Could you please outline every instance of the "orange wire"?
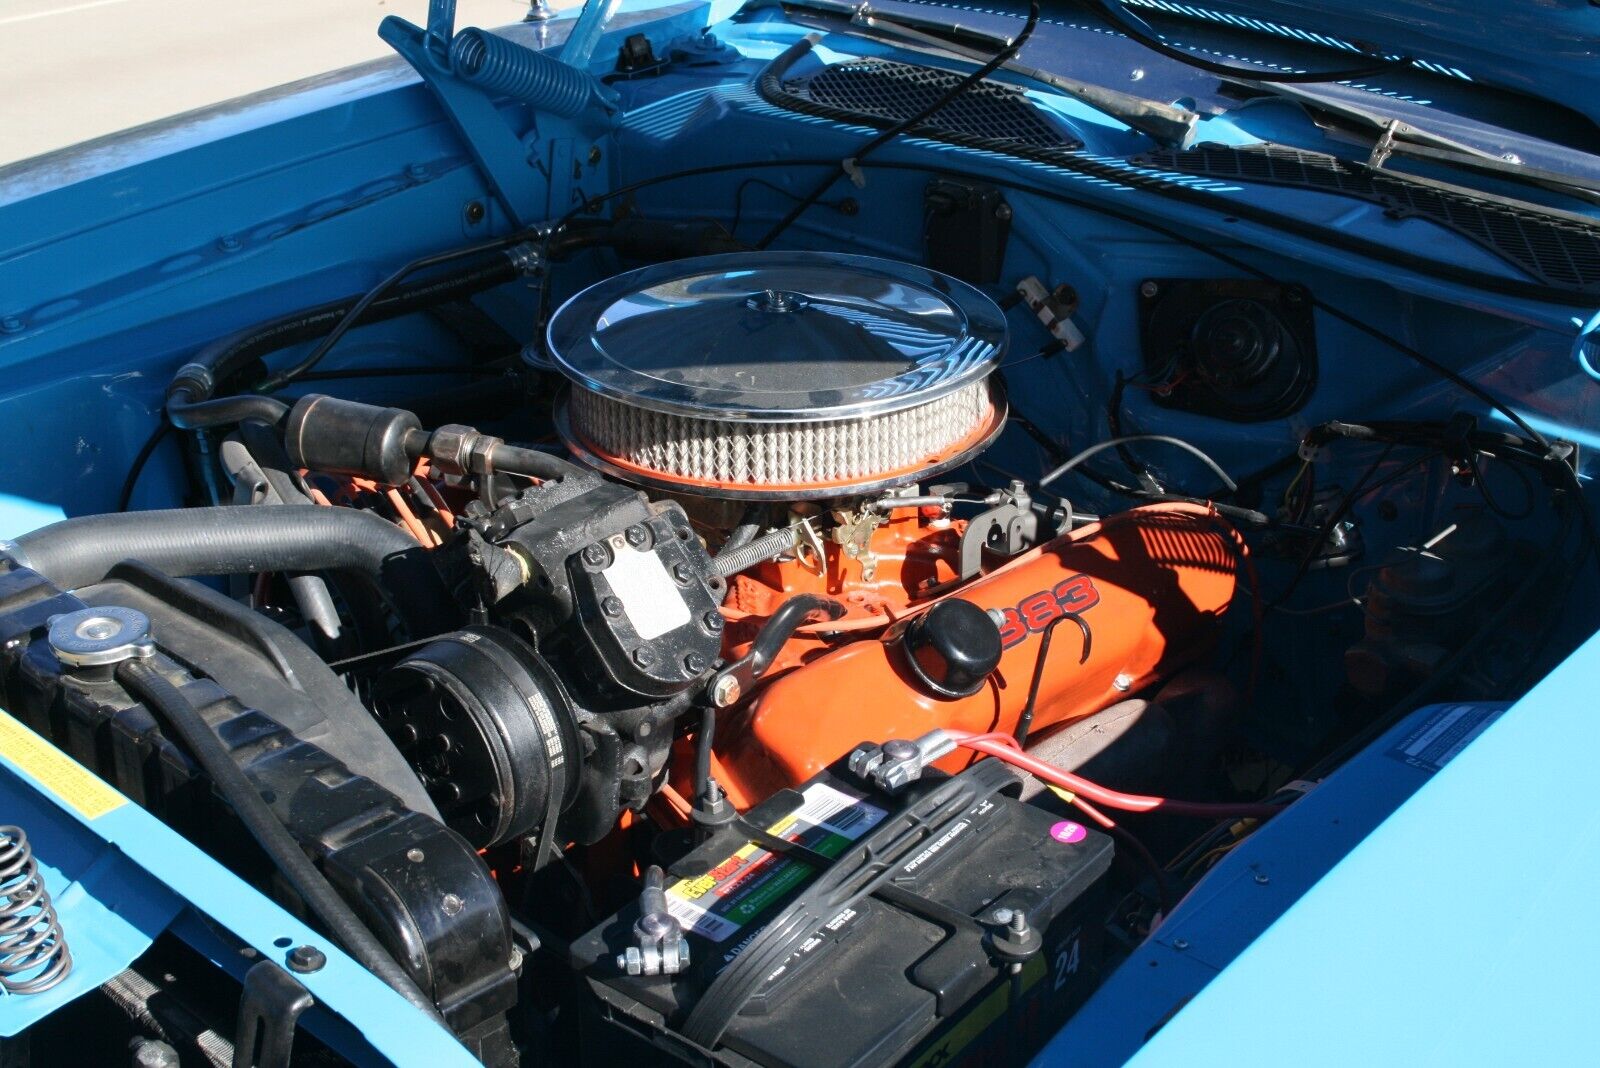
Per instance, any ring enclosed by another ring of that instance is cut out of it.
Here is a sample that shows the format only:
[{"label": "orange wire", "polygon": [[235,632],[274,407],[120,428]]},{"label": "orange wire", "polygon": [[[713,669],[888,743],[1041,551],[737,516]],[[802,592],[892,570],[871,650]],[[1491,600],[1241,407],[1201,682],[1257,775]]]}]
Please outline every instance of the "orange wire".
[{"label": "orange wire", "polygon": [[427,459],[423,458],[418,461],[415,473],[424,493],[428,496],[441,520],[447,528],[454,529],[456,520],[444,497],[428,477],[429,468]]},{"label": "orange wire", "polygon": [[424,548],[430,548],[439,543],[431,533],[414,514],[398,489],[388,488],[384,493],[397,514],[401,523],[418,541]]}]

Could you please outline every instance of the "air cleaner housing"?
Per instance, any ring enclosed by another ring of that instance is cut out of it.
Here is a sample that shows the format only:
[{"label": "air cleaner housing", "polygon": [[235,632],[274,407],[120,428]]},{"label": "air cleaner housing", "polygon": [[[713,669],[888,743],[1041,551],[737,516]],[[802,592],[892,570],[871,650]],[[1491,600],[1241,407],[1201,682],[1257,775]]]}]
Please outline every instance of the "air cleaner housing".
[{"label": "air cleaner housing", "polygon": [[991,374],[1005,351],[1007,332],[1001,309],[973,286],[922,267],[878,258],[807,252],[714,255],[653,266],[612,277],[575,295],[551,318],[547,344],[572,388],[558,408],[558,428],[570,449],[595,466],[628,481],[673,491],[736,499],[827,499],[923,480],[963,463],[991,442],[1004,423],[1005,400]]}]

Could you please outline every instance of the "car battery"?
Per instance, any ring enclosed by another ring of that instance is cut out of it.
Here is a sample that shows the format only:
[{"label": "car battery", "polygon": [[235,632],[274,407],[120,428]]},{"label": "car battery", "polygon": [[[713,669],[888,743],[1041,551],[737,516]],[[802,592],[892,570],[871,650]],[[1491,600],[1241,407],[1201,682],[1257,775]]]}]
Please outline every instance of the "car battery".
[{"label": "car battery", "polygon": [[[1109,837],[1016,799],[1021,784],[1015,772],[997,760],[983,760],[954,777],[934,773],[892,794],[852,774],[842,759],[802,786],[776,794],[712,835],[672,865],[644,925],[637,905],[626,908],[572,944],[572,961],[594,995],[582,1017],[585,1056],[610,1063],[680,1061],[699,1064],[793,1066],[931,1065],[1024,1062],[1092,990],[1100,967],[1105,875],[1114,854]],[[657,974],[629,974],[628,949],[640,945],[640,930],[660,931],[662,912],[670,913],[689,951],[682,966],[675,952]]]}]

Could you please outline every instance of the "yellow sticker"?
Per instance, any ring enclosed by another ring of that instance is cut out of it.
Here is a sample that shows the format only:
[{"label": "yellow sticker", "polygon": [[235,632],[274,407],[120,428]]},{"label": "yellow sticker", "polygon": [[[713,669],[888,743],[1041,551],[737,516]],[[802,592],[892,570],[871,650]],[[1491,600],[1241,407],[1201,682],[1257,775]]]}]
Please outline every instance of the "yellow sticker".
[{"label": "yellow sticker", "polygon": [[0,710],[0,755],[25,772],[54,797],[87,819],[93,820],[126,804],[128,799],[7,713]]}]

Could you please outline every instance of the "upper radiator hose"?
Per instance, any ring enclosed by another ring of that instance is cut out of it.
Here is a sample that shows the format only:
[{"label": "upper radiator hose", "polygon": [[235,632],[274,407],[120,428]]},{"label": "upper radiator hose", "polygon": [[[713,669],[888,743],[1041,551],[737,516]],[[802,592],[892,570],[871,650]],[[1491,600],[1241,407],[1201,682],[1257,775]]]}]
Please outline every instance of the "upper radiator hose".
[{"label": "upper radiator hose", "polygon": [[430,627],[424,634],[452,627],[459,612],[438,574],[415,541],[400,528],[367,511],[309,505],[227,506],[82,516],[53,524],[16,538],[14,552],[20,563],[42,574],[58,587],[69,590],[99,582],[120,562],[134,559],[174,576],[350,570],[367,574],[391,597],[409,625]]},{"label": "upper radiator hose", "polygon": [[486,90],[526,102],[539,110],[567,118],[575,117],[589,108],[593,100],[609,107],[599,82],[586,72],[479,28],[467,28],[458,32],[450,42],[449,59],[453,73],[462,80]]}]

